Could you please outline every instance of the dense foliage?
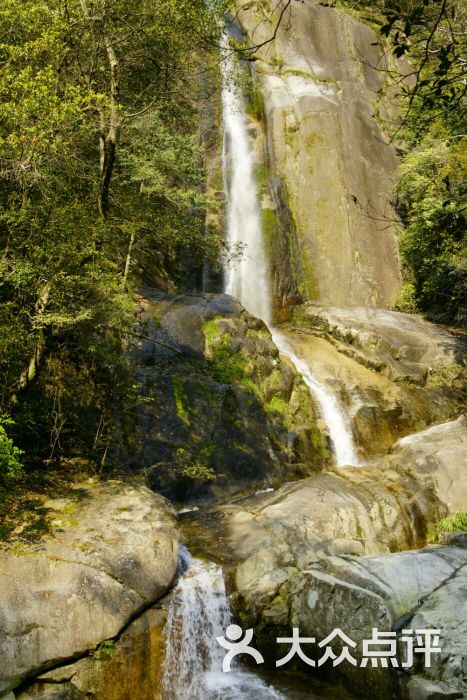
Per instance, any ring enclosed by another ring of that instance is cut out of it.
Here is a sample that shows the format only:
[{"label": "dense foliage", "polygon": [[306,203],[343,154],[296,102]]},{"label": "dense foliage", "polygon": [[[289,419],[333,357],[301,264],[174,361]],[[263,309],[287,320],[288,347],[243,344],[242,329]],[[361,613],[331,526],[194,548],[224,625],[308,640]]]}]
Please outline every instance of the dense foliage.
[{"label": "dense foliage", "polygon": [[[192,267],[217,254],[217,234],[204,226],[203,210],[210,202],[204,193],[203,150],[199,134],[202,103],[214,80],[221,17],[225,9],[223,0],[206,3],[202,0],[30,0],[3,0],[0,6],[0,383],[0,414],[14,417],[15,425],[4,419],[0,427],[0,480],[21,474],[20,456],[26,464],[54,463],[78,453],[101,465],[122,421],[122,405],[136,396],[121,352],[132,331],[133,285],[144,276],[175,288],[182,278],[184,257]],[[11,442],[11,435],[26,454],[21,455]]]},{"label": "dense foliage", "polygon": [[386,85],[394,86],[399,96],[401,117],[398,122],[383,124],[403,153],[400,179],[396,193],[401,225],[400,242],[406,280],[397,304],[403,310],[424,312],[434,320],[466,326],[467,314],[466,173],[467,169],[466,139],[467,52],[467,8],[463,0],[378,0],[373,4],[345,1],[344,5],[376,25],[384,45],[386,59],[377,66]]},{"label": "dense foliage", "polygon": [[400,179],[397,190],[404,227],[400,233],[400,243],[405,267],[406,281],[400,301],[402,309],[411,310],[411,306],[427,313],[433,320],[467,326],[467,249],[465,203],[466,185],[466,143],[450,130],[448,124],[434,117],[428,129],[409,150],[402,163]]},{"label": "dense foliage", "polygon": [[[201,115],[216,89],[218,50],[222,21],[230,0],[159,0],[3,0],[0,6],[0,464],[0,489],[34,465],[56,465],[79,454],[102,466],[112,450],[118,452],[116,437],[123,434],[129,407],[138,397],[122,352],[132,335],[134,285],[142,280],[175,290],[184,281],[194,285],[204,261],[218,257],[219,232],[205,225],[204,209],[217,207],[206,195]],[[407,280],[399,301],[400,308],[425,311],[436,319],[461,324],[466,322],[465,159],[465,8],[461,0],[380,0],[370,4],[343,0],[340,4],[377,24],[392,58],[380,68],[398,89],[403,122],[386,126],[405,153],[396,197],[402,223],[401,244]],[[292,2],[283,0],[281,18]],[[249,47],[247,58],[252,58],[256,47]]]},{"label": "dense foliage", "polygon": [[394,56],[408,58],[409,68],[403,71],[404,79],[397,79],[402,92],[402,121],[396,137],[406,149],[397,191],[404,228],[401,233],[401,249],[406,268],[407,283],[403,291],[406,300],[436,320],[467,326],[467,276],[466,197],[467,188],[466,113],[467,73],[466,53],[467,7],[457,0],[423,1],[403,3],[388,3],[383,10],[387,21],[380,31],[391,39]]}]

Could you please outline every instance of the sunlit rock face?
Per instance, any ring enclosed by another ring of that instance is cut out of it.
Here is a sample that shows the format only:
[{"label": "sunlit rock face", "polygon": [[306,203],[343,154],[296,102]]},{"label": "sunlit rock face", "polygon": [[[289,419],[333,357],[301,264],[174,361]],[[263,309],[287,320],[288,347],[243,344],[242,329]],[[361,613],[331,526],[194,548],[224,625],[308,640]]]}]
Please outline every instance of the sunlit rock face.
[{"label": "sunlit rock face", "polygon": [[[104,483],[90,480],[71,485],[64,497],[44,500],[43,507],[48,519],[48,530],[36,541],[21,540],[6,547],[0,552],[0,586],[2,594],[0,608],[0,692],[16,687],[25,680],[89,654],[97,649],[105,655],[110,640],[115,638],[135,616],[162,597],[167,591],[177,573],[178,541],[173,510],[163,498],[146,488],[114,480]],[[106,698],[115,697],[107,692]]]},{"label": "sunlit rock face", "polygon": [[398,438],[457,416],[465,410],[466,368],[467,349],[464,341],[418,316],[381,309],[327,306],[315,303],[308,303],[295,308],[292,317],[292,327],[288,327],[288,337],[297,354],[310,364],[315,375],[322,384],[335,393],[344,406],[363,460],[368,460],[389,451]]},{"label": "sunlit rock face", "polygon": [[[386,110],[376,99],[382,85],[379,73],[371,66],[382,65],[376,35],[373,30],[340,11],[307,0],[302,3],[292,3],[283,20],[275,40],[258,51],[253,71],[258,79],[267,135],[266,158],[269,168],[272,200],[277,200],[277,182],[282,183],[282,201],[288,192],[288,205],[293,215],[290,219],[296,226],[297,243],[287,242],[300,292],[306,297],[340,305],[390,306],[400,285],[400,271],[396,244],[393,236],[391,194],[397,163],[395,152],[380,128],[376,113]],[[279,13],[272,14],[267,3],[252,3],[247,0],[237,0],[238,17],[252,44],[258,44],[272,37]],[[274,291],[281,293],[294,288],[290,280],[276,280]],[[277,275],[290,275],[290,269],[280,264],[277,268]]]},{"label": "sunlit rock face", "polygon": [[[431,628],[443,630],[442,651],[428,670],[417,662],[412,670],[395,676],[386,669],[366,671],[347,664],[331,670],[362,697],[386,699],[397,697],[410,698],[458,697],[466,689],[462,669],[467,652],[465,645],[465,581],[467,557],[464,534],[453,535],[449,546],[434,546],[416,551],[439,516],[457,512],[466,502],[463,466],[467,457],[467,425],[464,416],[403,439],[395,445],[391,454],[364,468],[351,468],[324,473],[284,486],[274,492],[259,494],[202,514],[204,550],[232,565],[233,600],[244,624],[255,627],[257,644],[273,664],[276,657],[269,640],[297,626],[302,634],[322,639],[338,626],[357,642],[370,637],[374,626],[382,631]],[[196,545],[198,532],[188,523],[184,530]]]}]

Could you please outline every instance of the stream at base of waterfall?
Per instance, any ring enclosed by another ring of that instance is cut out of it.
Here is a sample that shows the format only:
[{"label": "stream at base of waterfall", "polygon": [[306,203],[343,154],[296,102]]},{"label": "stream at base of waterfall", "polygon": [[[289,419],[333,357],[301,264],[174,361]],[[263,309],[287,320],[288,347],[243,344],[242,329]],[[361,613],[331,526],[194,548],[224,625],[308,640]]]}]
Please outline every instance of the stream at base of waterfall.
[{"label": "stream at base of waterfall", "polygon": [[171,599],[166,630],[167,644],[165,671],[163,682],[164,700],[260,700],[268,698],[272,700],[283,700],[285,696],[266,684],[259,676],[242,668],[234,663],[230,672],[224,673],[221,668],[225,652],[215,639],[223,635],[231,622],[231,612],[221,568],[215,564],[190,557],[186,549],[181,547],[181,574]]},{"label": "stream at base of waterfall", "polygon": [[179,580],[171,595],[166,628],[166,658],[162,688],[164,700],[324,700],[345,700],[342,693],[335,694],[328,685],[322,687],[315,684],[311,688],[311,680],[283,673],[269,672],[270,680],[267,672],[251,670],[242,667],[237,659],[232,662],[231,671],[223,673],[222,667],[225,651],[216,641],[217,637],[225,636],[227,627],[231,624],[232,616],[222,570],[218,565],[192,557],[184,546],[180,546]]}]

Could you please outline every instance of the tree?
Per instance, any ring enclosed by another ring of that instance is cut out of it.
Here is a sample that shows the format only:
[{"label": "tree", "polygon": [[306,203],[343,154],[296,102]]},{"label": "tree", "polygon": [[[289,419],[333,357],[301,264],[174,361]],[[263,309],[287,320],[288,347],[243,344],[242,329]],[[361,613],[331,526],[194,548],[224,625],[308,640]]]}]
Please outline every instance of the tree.
[{"label": "tree", "polygon": [[467,92],[466,24],[467,9],[464,3],[457,0],[410,0],[403,2],[389,0],[384,2],[382,11],[385,21],[380,30],[381,34],[391,40],[392,52],[396,58],[409,57],[410,69],[401,75],[392,72],[407,99],[405,117],[416,101],[420,101],[422,107],[453,110],[460,108],[465,109],[463,102]]},{"label": "tree", "polygon": [[4,416],[0,416],[0,487],[8,482],[19,479],[21,475],[23,467],[20,461],[23,452],[13,444],[13,442],[8,436],[5,427],[12,424],[12,420]]},{"label": "tree", "polygon": [[179,281],[180,251],[194,249],[194,258],[214,254],[218,241],[215,232],[205,230],[203,208],[210,202],[204,194],[203,153],[199,143],[200,104],[209,77],[218,75],[217,45],[222,29],[221,18],[227,2],[160,0],[23,0],[3,0],[0,9],[0,374],[2,381],[1,410],[14,413],[19,444],[29,448],[26,463],[36,443],[39,454],[49,459],[63,451],[86,449],[90,453],[104,453],[124,402],[132,400],[133,392],[122,349],[132,330],[132,288],[134,276],[146,264],[154,276],[166,275],[175,286]]},{"label": "tree", "polygon": [[400,113],[399,119],[384,124],[386,131],[397,144],[401,155],[400,179],[395,192],[400,219],[400,244],[405,277],[405,283],[396,305],[403,310],[424,312],[434,320],[461,325],[467,324],[467,251],[465,206],[467,159],[465,145],[466,125],[466,95],[467,89],[466,30],[467,8],[461,0],[379,0],[375,4],[351,3],[362,15],[379,24],[383,56],[374,67],[381,72],[383,79],[382,93],[389,90],[399,101]]}]

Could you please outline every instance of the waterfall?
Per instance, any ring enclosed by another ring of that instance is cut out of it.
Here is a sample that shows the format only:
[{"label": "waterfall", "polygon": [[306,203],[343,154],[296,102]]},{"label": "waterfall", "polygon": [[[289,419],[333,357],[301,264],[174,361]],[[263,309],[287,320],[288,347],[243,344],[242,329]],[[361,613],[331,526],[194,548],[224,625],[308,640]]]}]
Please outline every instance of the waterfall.
[{"label": "waterfall", "polygon": [[233,77],[235,73],[234,61],[224,42],[223,80],[222,99],[224,128],[223,161],[224,189],[227,201],[227,226],[228,242],[231,249],[242,253],[241,258],[227,267],[225,289],[227,293],[239,299],[252,314],[262,319],[266,324],[270,324],[271,316],[271,296],[267,263],[263,248],[261,233],[261,220],[257,188],[254,175],[253,158],[249,141],[243,96]]},{"label": "waterfall", "polygon": [[273,328],[270,328],[273,339],[281,354],[289,358],[303,379],[308,388],[319,404],[322,416],[328,428],[330,437],[332,441],[335,454],[336,466],[341,467],[360,464],[354,446],[352,436],[346,417],[334,394],[330,393],[313,375],[307,362],[294,352],[284,334]]},{"label": "waterfall", "polygon": [[165,670],[162,684],[164,700],[284,700],[284,696],[252,673],[232,664],[232,671],[223,674],[222,663],[225,652],[216,641],[217,636],[225,636],[225,631],[231,621],[231,613],[221,567],[209,562],[205,562],[191,557],[185,548],[181,547],[180,566],[181,573],[170,602],[166,632],[167,636]]},{"label": "waterfall", "polygon": [[334,450],[337,466],[358,465],[359,461],[353,443],[352,433],[343,410],[335,396],[314,377],[308,363],[296,354],[283,333],[272,327],[270,278],[262,239],[260,205],[254,174],[254,162],[249,137],[243,96],[235,80],[235,68],[233,60],[229,55],[225,38],[224,47],[222,105],[223,109],[224,135],[223,158],[224,186],[227,203],[227,240],[231,248],[239,247],[244,251],[240,262],[229,265],[226,271],[225,291],[237,298],[248,311],[263,320],[268,326],[279,351],[290,359],[319,405],[323,418],[327,425]]}]

